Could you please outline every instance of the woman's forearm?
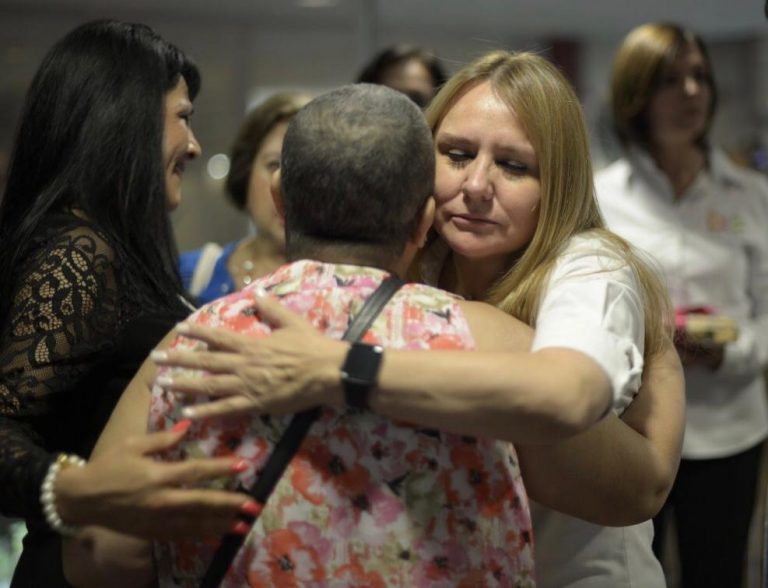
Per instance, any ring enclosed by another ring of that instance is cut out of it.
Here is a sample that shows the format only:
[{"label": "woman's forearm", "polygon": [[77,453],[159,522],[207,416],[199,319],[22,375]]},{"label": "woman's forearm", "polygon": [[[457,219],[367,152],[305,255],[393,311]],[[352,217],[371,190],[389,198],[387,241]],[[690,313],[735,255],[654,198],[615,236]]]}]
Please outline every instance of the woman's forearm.
[{"label": "woman's forearm", "polygon": [[391,418],[407,420],[426,426],[469,435],[490,437],[517,442],[552,442],[577,434],[592,425],[604,415],[610,404],[610,386],[607,378],[597,365],[580,353],[563,349],[547,349],[536,353],[488,352],[410,352],[386,351],[377,389],[371,394],[371,407],[375,412]]},{"label": "woman's forearm", "polygon": [[77,539],[67,537],[63,539],[62,548],[64,576],[76,588],[100,588],[106,586],[113,588],[150,588],[156,585],[156,575],[152,551],[152,545],[150,541],[117,533],[101,527],[90,527],[83,530]]},{"label": "woman's forearm", "polygon": [[[494,313],[491,328],[499,329],[497,351],[490,351],[488,345],[477,351],[414,351],[386,349],[376,385],[369,398],[372,410],[390,418],[467,435],[483,436],[519,442],[555,441],[579,433],[593,424],[609,410],[611,402],[611,384],[605,372],[591,359],[577,351],[552,347],[531,353],[521,349],[526,341],[510,336],[510,325],[498,323],[510,317],[487,306]],[[174,392],[213,397],[214,402],[189,406],[189,418],[201,418],[228,413],[253,411],[272,414],[286,414],[319,405],[344,406],[340,371],[350,344],[329,339],[303,324],[295,329],[277,329],[268,337],[260,338],[194,325],[185,325],[185,335],[205,341],[211,351],[168,351],[154,356],[159,363],[210,371],[206,377],[176,377],[161,384]]]}]

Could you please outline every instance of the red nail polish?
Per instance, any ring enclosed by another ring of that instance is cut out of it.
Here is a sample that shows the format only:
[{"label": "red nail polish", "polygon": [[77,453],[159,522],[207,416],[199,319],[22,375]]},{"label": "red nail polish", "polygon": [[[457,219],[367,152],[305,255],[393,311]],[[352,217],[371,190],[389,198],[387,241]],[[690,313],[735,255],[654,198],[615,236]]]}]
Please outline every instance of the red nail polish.
[{"label": "red nail polish", "polygon": [[234,474],[242,473],[248,469],[249,465],[248,461],[243,459],[239,459],[235,461],[230,465],[230,472]]},{"label": "red nail polish", "polygon": [[192,424],[192,421],[188,419],[183,419],[175,424],[170,430],[177,433],[180,432],[186,432]]},{"label": "red nail polish", "polygon": [[256,501],[247,501],[241,506],[240,511],[244,514],[256,518],[259,516],[263,509],[263,504]]},{"label": "red nail polish", "polygon": [[241,521],[237,521],[232,527],[230,531],[231,533],[239,535],[246,535],[250,529],[250,525]]}]

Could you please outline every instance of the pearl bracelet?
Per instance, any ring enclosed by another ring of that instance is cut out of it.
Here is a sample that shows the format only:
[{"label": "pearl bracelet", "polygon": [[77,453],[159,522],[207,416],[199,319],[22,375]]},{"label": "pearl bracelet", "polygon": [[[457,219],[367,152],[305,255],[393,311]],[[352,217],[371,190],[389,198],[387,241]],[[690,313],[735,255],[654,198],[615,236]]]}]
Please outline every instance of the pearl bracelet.
[{"label": "pearl bracelet", "polygon": [[49,467],[46,474],[41,487],[40,501],[42,506],[45,519],[49,526],[55,531],[63,535],[73,536],[78,534],[81,528],[80,526],[65,524],[56,510],[55,501],[54,487],[57,476],[61,469],[72,466],[82,467],[87,463],[84,459],[76,455],[61,453],[57,458]]}]

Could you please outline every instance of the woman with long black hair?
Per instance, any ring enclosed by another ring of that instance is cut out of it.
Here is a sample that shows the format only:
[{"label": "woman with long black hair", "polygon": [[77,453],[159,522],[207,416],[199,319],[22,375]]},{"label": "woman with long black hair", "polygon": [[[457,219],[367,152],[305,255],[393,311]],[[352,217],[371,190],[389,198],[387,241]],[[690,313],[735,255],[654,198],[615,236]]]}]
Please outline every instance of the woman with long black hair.
[{"label": "woman with long black hair", "polygon": [[[169,435],[127,440],[120,453],[84,468],[82,458],[88,456],[118,397],[146,355],[174,323],[190,312],[182,297],[169,213],[181,200],[181,179],[186,163],[200,154],[200,147],[188,123],[201,80],[196,66],[180,51],[145,25],[100,21],[79,26],[56,43],[44,59],[28,91],[0,208],[0,429],[0,513],[25,519],[28,530],[13,586],[67,586],[61,567],[60,533],[76,533],[75,524],[89,522],[136,534],[219,534],[245,499],[239,495],[194,495],[175,487],[184,481],[226,473],[237,464],[215,459],[201,469],[163,469],[145,455],[173,444],[183,435],[183,426]],[[136,514],[164,507],[165,516],[160,520]],[[200,501],[217,503],[215,516],[206,516]]]}]

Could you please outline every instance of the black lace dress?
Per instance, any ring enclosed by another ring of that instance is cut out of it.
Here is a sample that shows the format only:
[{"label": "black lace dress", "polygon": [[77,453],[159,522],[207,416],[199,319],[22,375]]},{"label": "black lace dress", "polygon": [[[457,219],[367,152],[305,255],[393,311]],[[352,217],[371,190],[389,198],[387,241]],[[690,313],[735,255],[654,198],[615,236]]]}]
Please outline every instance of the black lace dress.
[{"label": "black lace dress", "polygon": [[172,326],[189,312],[180,302],[174,309],[158,302],[159,298],[145,282],[137,265],[92,224],[69,214],[51,215],[43,224],[25,257],[14,288],[10,316],[0,331],[0,514],[24,518],[29,530],[12,584],[13,588],[55,588],[69,585],[62,575],[60,537],[46,526],[40,505],[40,487],[48,467],[60,451],[88,457],[119,396],[150,351]]}]

